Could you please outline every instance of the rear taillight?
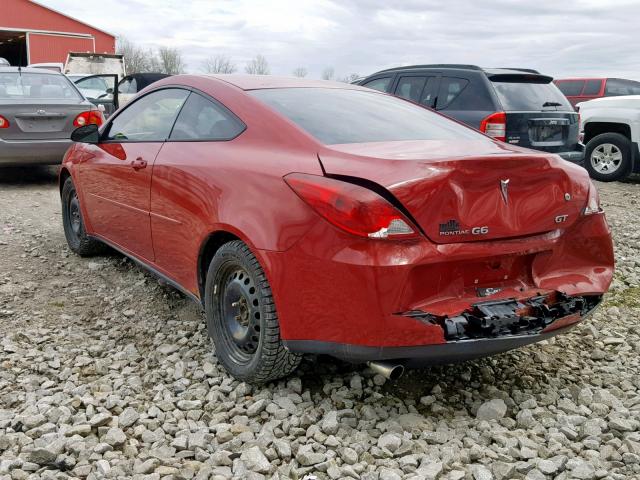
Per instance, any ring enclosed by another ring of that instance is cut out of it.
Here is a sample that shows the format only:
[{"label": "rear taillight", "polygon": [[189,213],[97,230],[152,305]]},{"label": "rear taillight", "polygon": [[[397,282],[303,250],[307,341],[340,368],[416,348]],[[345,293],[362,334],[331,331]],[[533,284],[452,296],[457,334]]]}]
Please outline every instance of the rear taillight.
[{"label": "rear taillight", "polygon": [[506,116],[505,112],[496,112],[486,117],[481,121],[480,130],[487,135],[502,141],[506,141]]},{"label": "rear taillight", "polygon": [[398,239],[417,238],[418,234],[406,217],[388,201],[376,193],[361,186],[325,177],[313,175],[296,173],[287,175],[284,179],[297,195],[327,221],[346,232],[362,237],[385,239]]},{"label": "rear taillight", "polygon": [[0,115],[0,129],[7,128],[10,126],[9,121],[4,117]]},{"label": "rear taillight", "polygon": [[588,195],[587,205],[583,211],[583,215],[591,215],[600,213],[603,211],[600,205],[600,200],[598,192],[593,182],[590,182],[589,194]]},{"label": "rear taillight", "polygon": [[97,110],[91,110],[93,111],[88,111],[78,114],[73,123],[74,127],[79,127],[91,124],[102,125],[104,118],[101,112]]}]

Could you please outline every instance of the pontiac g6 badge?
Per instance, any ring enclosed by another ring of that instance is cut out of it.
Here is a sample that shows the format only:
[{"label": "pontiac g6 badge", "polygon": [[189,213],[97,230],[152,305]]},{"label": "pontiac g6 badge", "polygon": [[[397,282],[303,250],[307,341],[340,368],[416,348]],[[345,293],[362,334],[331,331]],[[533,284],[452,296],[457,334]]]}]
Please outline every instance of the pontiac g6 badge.
[{"label": "pontiac g6 badge", "polygon": [[489,226],[478,226],[469,228],[465,228],[461,227],[458,221],[454,219],[452,219],[444,223],[439,224],[439,234],[445,236],[468,235],[470,234],[475,235],[485,235],[489,233]]},{"label": "pontiac g6 badge", "polygon": [[500,180],[500,187],[503,200],[505,204],[508,204],[508,187],[510,179],[504,179]]}]

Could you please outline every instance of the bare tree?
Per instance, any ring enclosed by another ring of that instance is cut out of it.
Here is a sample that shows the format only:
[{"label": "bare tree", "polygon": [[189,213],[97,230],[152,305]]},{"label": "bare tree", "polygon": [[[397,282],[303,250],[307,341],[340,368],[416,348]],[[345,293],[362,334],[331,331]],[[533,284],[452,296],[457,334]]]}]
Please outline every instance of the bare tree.
[{"label": "bare tree", "polygon": [[355,73],[353,73],[349,75],[342,78],[339,78],[338,81],[346,83],[352,83],[361,78],[359,74]]},{"label": "bare tree", "polygon": [[160,47],[158,50],[158,57],[160,69],[160,72],[172,75],[183,73],[186,66],[183,60],[181,52],[177,49],[169,47]]},{"label": "bare tree", "polygon": [[159,58],[152,49],[149,49],[147,53],[148,57],[148,72],[163,73],[163,67],[161,62]]},{"label": "bare tree", "polygon": [[330,67],[325,68],[322,73],[322,79],[327,80],[331,80],[334,78],[335,72],[333,67],[329,66]]},{"label": "bare tree", "polygon": [[222,55],[216,55],[208,58],[204,60],[202,64],[202,68],[205,73],[211,73],[230,74],[236,72],[237,69],[235,64],[231,60],[228,56]]},{"label": "bare tree", "polygon": [[292,71],[293,76],[303,78],[301,77],[305,77],[308,73],[307,69],[303,67],[297,67]]},{"label": "bare tree", "polygon": [[123,55],[126,72],[128,74],[147,72],[151,70],[151,58],[153,58],[153,54],[151,51],[147,51],[124,37],[118,37],[117,42],[117,53]]},{"label": "bare tree", "polygon": [[259,54],[258,53],[245,67],[245,72],[249,74],[266,75],[270,75],[270,68],[268,63],[265,57]]}]

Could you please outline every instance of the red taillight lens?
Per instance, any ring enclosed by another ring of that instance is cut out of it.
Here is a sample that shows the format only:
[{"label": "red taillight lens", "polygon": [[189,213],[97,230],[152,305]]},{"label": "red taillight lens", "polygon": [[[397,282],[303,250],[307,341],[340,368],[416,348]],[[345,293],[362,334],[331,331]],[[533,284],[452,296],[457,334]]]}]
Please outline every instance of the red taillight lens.
[{"label": "red taillight lens", "polygon": [[8,120],[4,117],[0,115],[0,129],[4,128],[8,128],[10,125]]},{"label": "red taillight lens", "polygon": [[481,121],[480,130],[484,133],[498,140],[506,141],[506,116],[505,112],[496,112],[486,117]]},{"label": "red taillight lens", "polygon": [[590,186],[588,195],[587,204],[583,211],[583,215],[591,215],[601,213],[603,211],[600,205],[600,201],[599,194],[593,182],[590,182]]},{"label": "red taillight lens", "polygon": [[314,175],[294,173],[287,175],[284,179],[297,195],[325,219],[342,230],[361,237],[399,239],[414,238],[418,235],[407,218],[385,199],[369,189],[360,186],[330,178]]},{"label": "red taillight lens", "polygon": [[84,126],[90,124],[102,125],[104,118],[101,112],[97,110],[88,111],[78,114],[73,123],[74,127],[79,127]]}]

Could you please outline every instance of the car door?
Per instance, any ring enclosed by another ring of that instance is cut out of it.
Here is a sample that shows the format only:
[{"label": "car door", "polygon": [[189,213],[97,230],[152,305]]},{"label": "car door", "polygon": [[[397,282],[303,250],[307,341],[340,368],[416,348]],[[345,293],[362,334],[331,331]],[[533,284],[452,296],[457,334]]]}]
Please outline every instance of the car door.
[{"label": "car door", "polygon": [[120,106],[124,106],[125,104],[129,103],[132,98],[136,95],[138,91],[136,78],[132,76],[127,76],[122,79],[119,83],[117,88],[119,97],[119,102]]},{"label": "car door", "polygon": [[233,141],[247,128],[233,113],[209,96],[193,92],[184,104],[168,140],[163,146],[153,166],[153,178],[151,192],[151,225],[156,266],[160,271],[186,289],[197,295],[197,262],[201,241],[217,218],[212,218],[217,210],[216,182],[224,182],[224,172],[215,169],[222,158],[238,155]]},{"label": "car door", "polygon": [[149,216],[151,176],[153,163],[163,143],[167,139],[178,113],[189,93],[184,89],[167,88],[151,92],[132,103],[109,122],[102,133],[100,142],[90,148],[90,153],[85,161],[78,164],[78,170],[83,188],[83,198],[92,231],[119,248],[144,260],[153,261],[154,257]]},{"label": "car door", "polygon": [[118,99],[118,91],[117,86],[118,80],[118,76],[114,74],[101,74],[99,75],[92,75],[79,79],[74,82],[76,86],[85,97],[95,105],[99,107],[102,106],[101,110],[107,118],[117,110],[119,104]]}]

